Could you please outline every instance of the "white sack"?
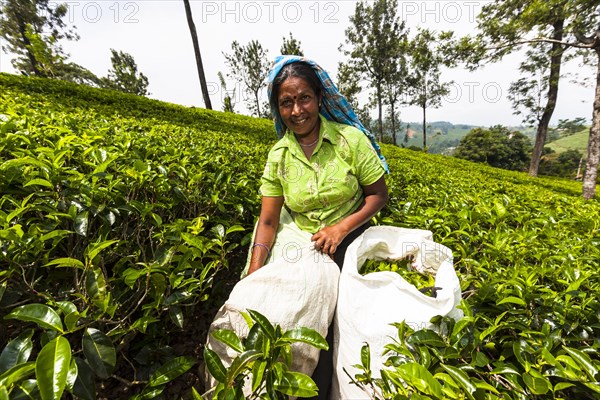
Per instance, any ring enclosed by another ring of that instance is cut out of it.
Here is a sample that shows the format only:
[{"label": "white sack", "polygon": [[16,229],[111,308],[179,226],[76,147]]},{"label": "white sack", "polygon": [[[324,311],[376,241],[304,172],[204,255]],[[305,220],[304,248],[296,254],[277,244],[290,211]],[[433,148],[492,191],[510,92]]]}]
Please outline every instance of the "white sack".
[{"label": "white sack", "polygon": [[[340,273],[338,267],[330,258],[315,251],[313,245],[309,244],[302,247],[296,247],[285,255],[266,265],[237,283],[226,302],[218,312],[209,330],[207,346],[218,354],[226,368],[230,365],[237,353],[212,337],[209,332],[220,329],[232,329],[239,337],[247,337],[248,327],[240,312],[249,309],[255,310],[266,316],[271,323],[281,325],[284,330],[300,327],[312,328],[325,337],[335,311],[338,282]],[[311,375],[317,364],[320,350],[303,343],[292,344],[293,360],[292,370]],[[214,387],[218,383],[206,370],[205,382],[207,388]]]},{"label": "white sack", "polygon": [[[381,226],[369,228],[348,247],[339,283],[337,309],[335,317],[334,378],[331,398],[347,400],[369,399],[369,396],[352,383],[343,370],[344,367],[353,378],[359,371],[351,366],[360,363],[360,350],[364,342],[369,343],[371,351],[371,367],[374,377],[379,378],[379,372],[386,358],[382,355],[385,345],[397,336],[397,329],[389,324],[404,321],[415,330],[431,328],[430,319],[437,315],[448,316],[455,319],[462,319],[462,311],[456,308],[461,299],[460,284],[453,266],[452,251],[446,247],[432,241],[432,235],[430,231]],[[415,258],[413,264],[420,272],[429,271],[435,274],[435,286],[443,288],[437,291],[437,298],[425,295],[395,272],[388,271],[376,272],[361,276],[358,270],[367,259],[398,259],[411,255]]]},{"label": "white sack", "polygon": [[[306,231],[301,230],[294,222],[292,217],[284,206],[280,214],[279,224],[274,243],[271,249],[268,258],[264,261],[266,265],[280,258],[285,258],[289,261],[294,261],[301,253],[301,248],[310,245],[312,234]],[[246,264],[241,274],[241,278],[245,277],[249,268],[252,254],[252,248],[250,248],[247,257]],[[258,223],[256,222],[252,236],[252,244],[255,241],[256,231]]]}]

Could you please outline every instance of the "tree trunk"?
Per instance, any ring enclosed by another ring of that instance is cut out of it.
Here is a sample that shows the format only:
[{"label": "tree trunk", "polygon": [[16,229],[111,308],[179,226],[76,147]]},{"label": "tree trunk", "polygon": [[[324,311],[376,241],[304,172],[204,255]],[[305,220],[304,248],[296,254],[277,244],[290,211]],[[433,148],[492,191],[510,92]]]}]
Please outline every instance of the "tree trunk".
[{"label": "tree trunk", "polygon": [[259,92],[257,91],[253,94],[255,94],[255,98],[257,114],[257,117],[261,117],[262,116],[260,108],[260,103]]},{"label": "tree trunk", "polygon": [[393,145],[395,146],[397,145],[396,140],[395,112],[394,101],[391,101],[391,121],[392,133]]},{"label": "tree trunk", "polygon": [[[548,78],[548,99],[543,113],[538,125],[535,143],[533,150],[528,173],[531,176],[537,176],[541,157],[547,134],[549,124],[555,108],[557,100],[561,66],[564,49],[562,45],[558,43],[553,43],[550,52],[550,72]],[[564,20],[559,20],[553,26],[553,39],[559,42],[563,40],[563,28]]]},{"label": "tree trunk", "polygon": [[577,180],[582,179],[581,170],[582,165],[584,157],[582,156],[579,161],[577,170],[575,179]]},{"label": "tree trunk", "polygon": [[427,78],[428,77],[424,76],[424,81],[422,97],[422,103],[421,105],[423,113],[423,151],[427,153],[426,136],[426,117],[427,95]]},{"label": "tree trunk", "polygon": [[423,119],[423,151],[426,152],[427,152],[426,135],[426,103],[424,102],[422,103]]},{"label": "tree trunk", "polygon": [[583,196],[585,200],[594,198],[597,176],[598,165],[600,157],[600,48],[596,47],[596,52],[598,57],[597,66],[597,72],[593,113],[592,122],[590,129],[586,167],[583,178]]},{"label": "tree trunk", "polygon": [[26,26],[25,21],[18,20],[18,24],[19,32],[23,41],[25,45],[27,56],[29,60],[34,75],[39,76],[44,76],[40,70],[39,71],[37,60],[31,50],[31,43],[29,39],[26,34]]},{"label": "tree trunk", "polygon": [[183,0],[186,12],[187,20],[192,38],[194,48],[199,79],[200,81],[202,93],[206,109],[212,109],[212,107],[208,92],[206,80],[204,72],[203,66],[197,34],[194,22],[193,21],[191,9],[189,2],[189,0]]},{"label": "tree trunk", "polygon": [[383,143],[383,127],[382,106],[383,108],[382,101],[381,86],[379,83],[377,86],[377,93],[378,111],[378,115],[379,137],[379,141]]}]

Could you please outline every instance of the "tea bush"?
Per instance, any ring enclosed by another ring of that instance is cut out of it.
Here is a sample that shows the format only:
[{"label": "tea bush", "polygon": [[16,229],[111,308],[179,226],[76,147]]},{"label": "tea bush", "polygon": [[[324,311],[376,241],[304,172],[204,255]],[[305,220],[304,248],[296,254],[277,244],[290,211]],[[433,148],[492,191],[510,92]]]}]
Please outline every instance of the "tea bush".
[{"label": "tea bush", "polygon": [[[134,96],[53,81],[0,74],[0,350],[0,398],[60,398],[67,391],[86,400],[123,386],[120,397],[144,398],[169,397],[167,390],[191,372],[202,354],[178,345],[180,340],[204,341],[201,325],[207,326],[232,281],[223,271],[240,269],[252,225],[259,211],[258,185],[268,150],[275,140],[272,124],[266,120],[178,106]],[[438,317],[436,331],[414,331],[398,322],[398,338],[390,342],[387,378],[353,377],[359,384],[375,387],[381,398],[516,398],[521,399],[598,398],[599,328],[600,207],[598,201],[581,200],[581,183],[560,179],[536,178],[443,156],[430,155],[383,145],[392,173],[386,178],[390,191],[390,204],[376,217],[377,223],[432,230],[435,240],[452,249],[463,292],[465,318],[456,324]],[[363,367],[369,370],[366,348]]]},{"label": "tea bush", "polygon": [[[244,236],[258,212],[258,181],[267,148],[257,143],[257,137],[271,133],[268,122],[228,114],[216,124],[217,113],[165,105],[142,98],[37,79],[29,80],[2,75],[0,142],[0,247],[1,255],[0,290],[4,336],[12,338],[0,360],[0,381],[11,396],[38,390],[42,398],[59,398],[65,387],[79,398],[96,398],[95,381],[117,379],[120,385],[128,385],[144,399],[158,395],[166,384],[197,362],[188,356],[173,354],[169,337],[186,328],[186,322],[209,296],[217,272],[227,268]],[[96,375],[78,373],[90,370]],[[34,83],[40,90],[29,90]]]},{"label": "tea bush", "polygon": [[419,156],[413,153],[386,148],[391,167],[397,172],[391,176],[392,199],[380,218],[382,223],[431,230],[436,241],[453,249],[464,298],[462,306],[466,317],[457,323],[438,316],[435,331],[415,331],[403,324],[398,324],[398,337],[387,347],[389,358],[382,380],[372,380],[367,357],[363,357],[365,373],[355,377],[357,384],[376,389],[379,398],[490,399],[595,399],[600,397],[598,348],[600,344],[600,305],[596,294],[600,288],[600,208],[597,200],[585,202],[580,196],[580,184],[565,180],[531,178],[523,174],[480,166],[441,156]]}]

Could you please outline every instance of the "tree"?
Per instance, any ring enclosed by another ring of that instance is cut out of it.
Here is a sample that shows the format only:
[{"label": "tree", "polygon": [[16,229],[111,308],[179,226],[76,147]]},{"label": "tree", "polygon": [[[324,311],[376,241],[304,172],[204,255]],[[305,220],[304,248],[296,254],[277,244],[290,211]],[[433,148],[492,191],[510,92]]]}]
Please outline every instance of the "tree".
[{"label": "tree", "polygon": [[337,83],[339,92],[345,97],[352,106],[355,109],[359,108],[359,103],[357,97],[361,92],[362,88],[359,81],[358,76],[353,69],[348,66],[348,64],[339,62],[338,64]]},{"label": "tree", "polygon": [[595,195],[596,182],[598,177],[598,166],[600,159],[600,14],[598,11],[599,4],[598,0],[593,1],[579,0],[574,0],[575,8],[570,24],[573,33],[574,39],[566,43],[567,46],[580,48],[595,52],[596,56],[596,81],[592,120],[588,144],[587,158],[583,178],[583,197],[586,199],[592,199]]},{"label": "tree", "polygon": [[396,0],[377,0],[371,5],[365,0],[361,0],[356,6],[354,15],[350,17],[351,26],[346,29],[345,50],[343,43],[339,49],[349,58],[348,67],[361,79],[368,81],[374,89],[374,98],[377,105],[378,115],[379,140],[383,140],[383,106],[385,95],[385,83],[390,81],[390,76],[397,69],[392,61],[401,56],[402,46],[402,38],[405,33],[405,24],[397,15],[398,5]]},{"label": "tree", "polygon": [[442,83],[440,80],[441,73],[440,68],[443,65],[449,66],[453,65],[454,61],[448,54],[447,49],[443,42],[451,39],[452,33],[442,33],[438,36],[433,32],[427,29],[419,29],[418,33],[411,41],[409,46],[410,50],[410,68],[413,72],[409,78],[408,86],[410,99],[409,104],[418,106],[422,109],[423,121],[423,150],[427,152],[426,129],[426,110],[431,107],[436,108],[441,105],[441,99],[449,93],[449,89],[451,82]]},{"label": "tree", "polygon": [[506,144],[509,150],[508,155],[498,166],[505,169],[520,171],[526,171],[529,165],[531,157],[531,149],[532,145],[530,139],[522,133],[518,131],[508,132],[507,128],[506,139]]},{"label": "tree", "polygon": [[267,56],[267,52],[258,41],[252,40],[245,46],[240,45],[237,41],[232,42],[232,54],[223,53],[230,70],[228,75],[244,85],[244,89],[248,96],[254,98],[250,102],[250,109],[253,115],[261,117],[265,115],[265,106],[261,111],[260,93],[267,85],[266,81],[268,74],[270,64]]},{"label": "tree", "polygon": [[[582,117],[578,117],[571,119],[559,119],[557,126],[549,129],[548,134],[547,143],[561,139],[562,137],[566,137],[586,130],[587,125],[586,118]],[[545,152],[541,155],[544,156]]]},{"label": "tree", "polygon": [[578,150],[568,150],[562,153],[561,153],[556,156],[552,155],[543,157],[540,164],[540,174],[547,175],[559,176],[573,179],[576,177],[579,165],[583,155]]},{"label": "tree", "polygon": [[395,110],[393,104],[388,110],[388,118],[390,122],[390,135],[392,139],[393,146],[397,146],[397,130],[396,123],[400,118],[400,113]]},{"label": "tree", "polygon": [[145,96],[149,94],[147,88],[149,83],[147,77],[142,73],[138,71],[134,58],[129,54],[124,52],[111,49],[112,56],[111,57],[112,69],[109,70],[107,77],[102,79],[102,85],[103,87],[137,95]]},{"label": "tree", "polygon": [[96,87],[101,85],[101,80],[89,70],[75,63],[68,61],[68,55],[63,52],[60,41],[64,39],[75,40],[79,39],[73,28],[67,27],[63,20],[68,10],[68,4],[58,4],[43,0],[6,0],[0,10],[0,36],[6,39],[6,44],[2,49],[6,52],[10,52],[16,55],[12,62],[14,68],[19,70],[24,74],[64,80]]},{"label": "tree", "polygon": [[79,84],[82,84],[94,87],[102,87],[102,79],[97,76],[86,68],[82,66],[72,62],[71,62],[61,64],[61,65],[56,78]]},{"label": "tree", "polygon": [[541,121],[548,102],[548,89],[549,85],[547,77],[550,61],[546,56],[547,53],[544,48],[548,44],[538,43],[527,50],[524,60],[519,67],[521,74],[521,78],[511,83],[508,93],[508,99],[512,102],[513,114],[522,116],[522,122],[528,126],[539,127]]},{"label": "tree", "polygon": [[353,69],[348,66],[348,64],[340,62],[338,64],[337,83],[338,89],[342,95],[346,98],[352,107],[355,113],[365,128],[371,131],[371,126],[373,125],[368,106],[360,106],[357,96],[362,92],[362,88],[358,76]]},{"label": "tree", "polygon": [[576,133],[580,132],[586,128],[586,118],[582,117],[571,119],[558,119],[557,129],[561,136],[569,136]]},{"label": "tree", "polygon": [[526,169],[529,162],[531,144],[526,136],[519,132],[512,132],[508,128],[501,126],[494,126],[488,129],[475,128],[462,138],[454,153],[455,157],[469,160],[474,162],[485,163],[494,167],[512,170],[523,171]]},{"label": "tree", "polygon": [[48,0],[4,0],[0,9],[0,36],[6,40],[6,45],[2,46],[3,51],[13,53],[16,57],[11,61],[14,68],[28,74],[45,77],[52,77],[56,75],[56,71],[67,57],[60,46],[59,41],[64,39],[77,41],[78,37],[73,28],[68,28],[63,19],[69,10],[67,4],[56,5]]},{"label": "tree", "polygon": [[[561,42],[565,34],[565,20],[570,0],[550,0],[546,2],[540,2],[536,0],[497,0],[483,7],[479,19],[479,26],[484,35],[488,36],[495,44],[506,43],[492,50],[492,59],[500,59],[507,53],[520,49],[523,39],[531,36],[531,31],[540,36],[552,38],[552,43],[542,44],[538,42],[529,43],[533,47],[528,53],[528,58],[521,66],[521,71],[530,72],[537,70],[543,72],[543,78],[538,80],[540,87],[530,84],[520,86],[518,91],[521,96],[527,98],[536,95],[536,90],[543,90],[548,92],[540,97],[537,105],[530,102],[530,113],[534,115],[537,126],[536,139],[529,168],[529,175],[536,176],[538,172],[539,164],[546,138],[549,124],[557,102],[561,66],[566,48]],[[533,118],[528,118],[531,124]],[[528,108],[526,104],[519,104]]]},{"label": "tree", "polygon": [[44,38],[41,34],[35,33],[31,24],[26,24],[25,36],[29,42],[27,48],[28,52],[32,57],[35,60],[36,70],[31,72],[39,76],[51,78],[56,78],[60,73],[60,68],[66,58],[60,47],[56,43],[56,38],[52,37]]},{"label": "tree", "polygon": [[293,37],[290,31],[288,40],[284,35],[283,39],[283,43],[280,51],[282,55],[291,55],[304,56],[304,54],[300,47],[301,43],[294,38]]},{"label": "tree", "polygon": [[235,97],[235,87],[231,94],[227,90],[226,83],[222,73],[219,70],[218,76],[222,92],[224,93],[223,100],[223,111],[228,112],[234,113],[234,108],[235,104],[233,100]]},{"label": "tree", "polygon": [[[588,154],[583,182],[583,197],[589,199],[595,196],[598,163],[600,159],[600,14],[597,9],[600,5],[599,0],[549,0],[544,2],[535,0],[497,0],[483,7],[479,19],[483,34],[494,44],[491,48],[498,57],[517,49],[520,45],[543,42],[551,45],[550,55],[551,59],[548,96],[549,102],[548,114],[554,108],[552,104],[556,95],[562,54],[566,48],[576,48],[596,53],[597,72],[592,121],[588,146]],[[545,132],[538,132],[529,174],[535,173],[535,158],[541,156],[545,136]],[[556,84],[556,93],[549,89]]]},{"label": "tree", "polygon": [[200,49],[196,30],[192,15],[191,8],[188,0],[183,0],[186,13],[187,20],[191,35],[195,54],[196,62],[201,89],[205,106],[208,109],[212,109],[212,106],[208,91],[207,84],[204,72]]},{"label": "tree", "polygon": [[388,113],[388,117],[391,123],[391,129],[392,143],[397,146],[396,133],[396,122],[399,118],[399,113],[396,108],[400,102],[402,94],[406,93],[408,89],[409,78],[408,67],[405,54],[408,50],[408,35],[406,31],[402,31],[399,38],[401,48],[399,54],[396,58],[389,61],[391,64],[390,72],[385,81],[384,86],[384,103],[389,106]]}]

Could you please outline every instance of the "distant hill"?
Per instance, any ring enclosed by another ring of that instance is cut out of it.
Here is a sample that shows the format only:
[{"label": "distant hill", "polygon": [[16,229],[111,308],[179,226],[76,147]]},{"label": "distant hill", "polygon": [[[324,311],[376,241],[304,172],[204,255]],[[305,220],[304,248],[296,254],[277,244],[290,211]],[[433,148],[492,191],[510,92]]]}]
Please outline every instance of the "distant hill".
[{"label": "distant hill", "polygon": [[587,149],[589,138],[589,128],[586,129],[573,135],[567,136],[552,142],[545,144],[559,154],[568,150],[576,150],[585,155],[587,154]]},{"label": "distant hill", "polygon": [[[428,124],[427,140],[428,152],[435,154],[449,154],[459,144],[461,139],[474,128],[483,126],[464,124],[455,124],[445,121],[435,121]],[[413,146],[422,147],[423,142],[422,127],[422,123],[402,122],[401,134],[397,136],[397,145],[407,147]],[[508,129],[520,131],[529,137],[532,141],[535,136],[535,130],[521,126],[513,127],[512,126]],[[409,139],[405,141],[406,132]]]}]

